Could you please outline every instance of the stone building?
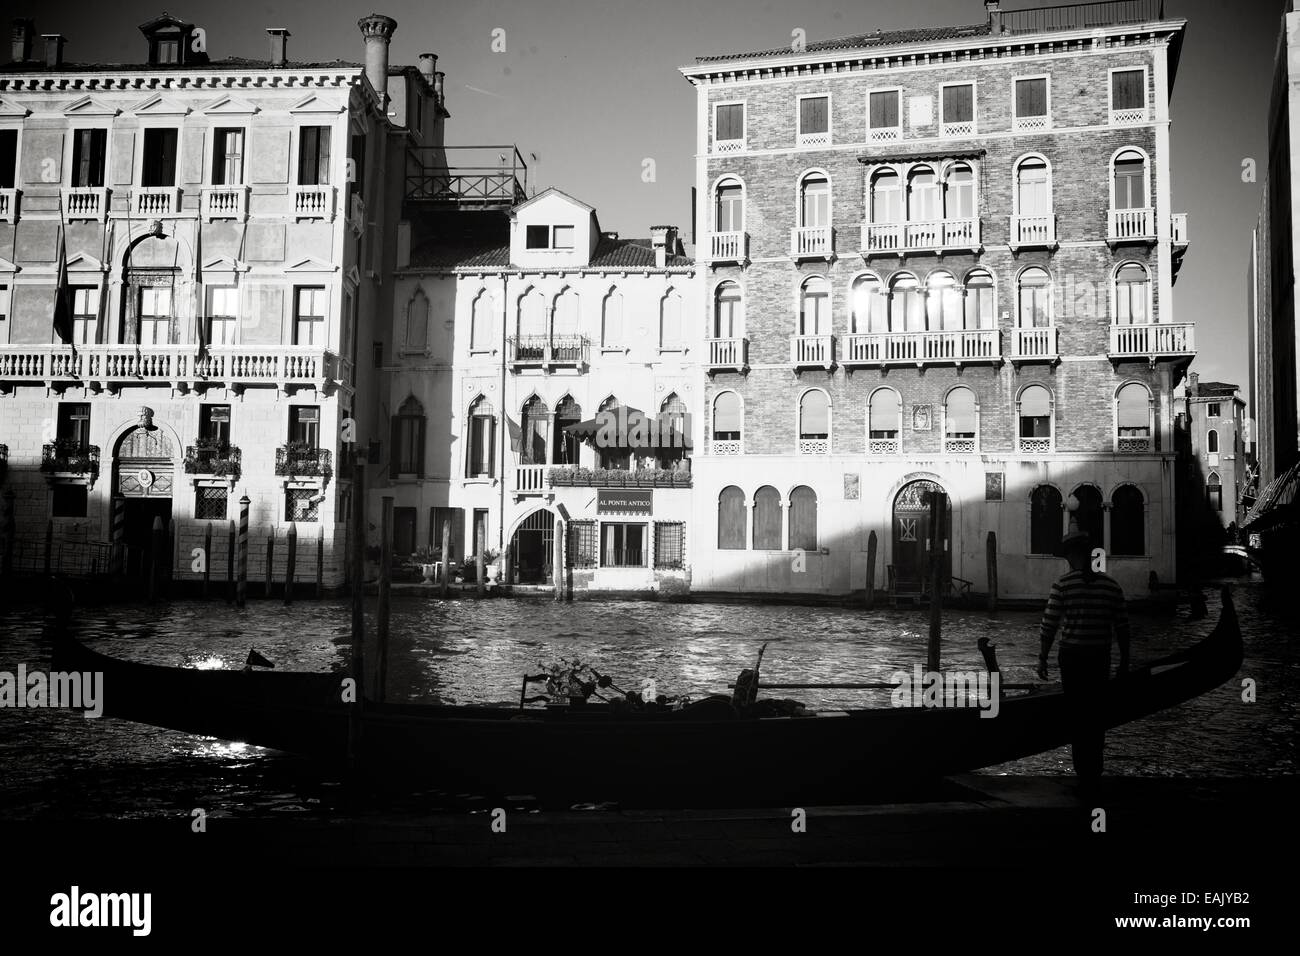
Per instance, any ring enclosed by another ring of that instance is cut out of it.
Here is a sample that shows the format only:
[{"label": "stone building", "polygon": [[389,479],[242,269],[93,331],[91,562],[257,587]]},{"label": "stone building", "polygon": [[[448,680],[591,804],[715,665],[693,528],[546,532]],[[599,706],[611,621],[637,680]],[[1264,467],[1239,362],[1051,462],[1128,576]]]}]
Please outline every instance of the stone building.
[{"label": "stone building", "polygon": [[391,313],[391,293],[380,283],[396,252],[395,232],[386,219],[391,191],[402,176],[408,146],[440,147],[446,116],[436,58],[426,54],[418,67],[389,67],[388,45],[396,23],[378,14],[360,20],[365,62],[299,62],[288,58],[289,30],[270,27],[268,58],[215,57],[220,35],[166,14],[141,25],[140,61],[129,65],[65,61],[63,36],[46,35],[43,56],[35,59],[33,22],[13,21],[13,62],[0,67],[0,451],[6,461],[5,492],[14,516],[18,562],[39,561],[50,528],[60,563],[104,566],[125,553],[129,571],[139,572],[155,519],[176,526],[171,560],[179,577],[196,577],[192,555],[210,521],[222,545],[206,558],[219,578],[226,573],[225,529],[248,496],[252,539],[250,577],[260,578],[267,535],[281,538],[275,576],[282,576],[285,531],[295,522],[300,540],[299,577],[314,580],[318,539],[323,539],[325,585],[342,584],[352,450],[380,440],[372,413],[357,414],[353,398],[376,388],[373,365],[356,359],[372,340],[372,316]]},{"label": "stone building", "polygon": [[1247,464],[1245,438],[1246,404],[1237,385],[1218,382],[1200,382],[1197,373],[1190,373],[1185,392],[1184,407],[1190,454],[1196,465],[1198,481],[1206,508],[1224,529],[1233,524],[1240,526],[1245,516],[1242,505],[1242,493],[1245,489]]},{"label": "stone building", "polygon": [[1151,570],[1170,580],[1174,569],[1173,394],[1194,354],[1193,327],[1173,314],[1172,289],[1188,239],[1186,217],[1174,211],[1170,173],[1169,103],[1186,21],[1165,17],[1159,0],[1006,11],[990,0],[980,22],[962,26],[870,33],[776,50],[708,56],[681,70],[697,91],[698,294],[706,310],[701,358],[708,379],[696,434],[693,586],[698,591],[851,592],[865,587],[869,534],[879,537],[875,584],[903,594],[922,589],[929,519],[925,492],[938,487],[950,496],[945,536],[957,586],[985,587],[987,534],[995,531],[1002,594],[1041,597],[1062,568],[1055,552],[1076,502],[1080,524],[1107,553],[1109,569],[1130,592],[1144,590]]}]

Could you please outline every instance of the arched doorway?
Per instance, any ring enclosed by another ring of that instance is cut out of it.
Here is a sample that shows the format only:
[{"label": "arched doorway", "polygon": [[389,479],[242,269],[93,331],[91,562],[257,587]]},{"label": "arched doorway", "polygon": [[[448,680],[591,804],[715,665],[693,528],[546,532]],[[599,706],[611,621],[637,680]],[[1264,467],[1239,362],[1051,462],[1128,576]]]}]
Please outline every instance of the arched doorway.
[{"label": "arched doorway", "polygon": [[[931,516],[930,493],[944,490],[937,483],[927,480],[916,480],[905,485],[896,495],[893,506],[893,563],[896,593],[918,593],[922,591],[930,574],[927,545],[931,532]],[[944,536],[949,542],[948,553],[948,568],[950,571],[952,546],[951,537],[951,504],[945,498]]]},{"label": "arched doorway", "polygon": [[122,541],[126,548],[126,574],[131,578],[143,581],[150,557],[154,520],[159,517],[165,530],[172,516],[175,449],[164,431],[153,423],[153,411],[147,407],[141,409],[139,424],[121,437],[114,450],[113,492],[122,515]]},{"label": "arched doorway", "polygon": [[553,570],[555,516],[547,509],[540,509],[528,515],[518,527],[511,539],[511,546],[513,550],[516,581],[521,584],[544,584],[550,582]]}]

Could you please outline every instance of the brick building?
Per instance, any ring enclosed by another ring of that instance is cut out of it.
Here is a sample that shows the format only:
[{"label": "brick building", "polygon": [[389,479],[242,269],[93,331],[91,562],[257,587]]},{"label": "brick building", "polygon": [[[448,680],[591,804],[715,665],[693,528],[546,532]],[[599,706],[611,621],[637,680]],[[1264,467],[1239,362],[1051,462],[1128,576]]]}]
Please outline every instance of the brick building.
[{"label": "brick building", "polygon": [[875,584],[906,592],[921,588],[928,520],[924,492],[937,485],[949,495],[951,574],[984,588],[986,535],[996,531],[1002,594],[1041,597],[1062,568],[1056,553],[1071,503],[1126,590],[1144,590],[1150,573],[1174,577],[1173,392],[1194,354],[1193,327],[1174,316],[1171,291],[1187,241],[1186,218],[1174,212],[1169,168],[1169,102],[1185,21],[1165,18],[1159,0],[1019,11],[985,3],[985,19],[972,25],[865,34],[788,49],[704,57],[680,71],[697,89],[698,284],[705,311],[705,401],[696,434],[694,588],[705,591],[849,592],[864,588],[868,535],[880,538]]},{"label": "brick building", "polygon": [[[65,61],[62,36],[46,35],[43,59],[33,59],[33,21],[13,21],[13,61],[0,68],[0,447],[20,566],[39,566],[51,527],[58,568],[82,570],[125,556],[129,573],[140,573],[155,519],[175,526],[172,560],[178,576],[193,578],[191,556],[210,520],[223,546],[207,557],[218,579],[226,573],[225,529],[244,495],[251,499],[251,578],[261,577],[266,536],[280,537],[275,574],[283,576],[284,534],[293,521],[300,531],[299,577],[315,579],[318,535],[324,539],[324,583],[342,584],[350,480],[339,453],[380,438],[372,410],[354,411],[354,397],[377,388],[372,364],[356,362],[357,349],[372,340],[371,316],[391,313],[391,294],[380,282],[396,251],[386,218],[393,184],[401,180],[409,146],[439,147],[446,111],[435,57],[426,54],[418,67],[389,67],[388,46],[396,22],[377,14],[359,20],[364,62],[297,63],[288,57],[289,31],[271,27],[267,59],[209,56],[221,37],[166,14],[141,25],[140,62],[128,65]],[[67,320],[54,317],[66,289]]]}]

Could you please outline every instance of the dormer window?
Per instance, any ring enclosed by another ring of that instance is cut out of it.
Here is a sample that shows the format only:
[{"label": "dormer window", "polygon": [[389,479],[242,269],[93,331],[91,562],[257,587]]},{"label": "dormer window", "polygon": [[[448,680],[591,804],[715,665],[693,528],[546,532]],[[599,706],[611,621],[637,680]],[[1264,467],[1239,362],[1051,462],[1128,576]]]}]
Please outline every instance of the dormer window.
[{"label": "dormer window", "polygon": [[526,249],[533,250],[555,250],[570,251],[575,248],[575,236],[576,230],[573,225],[527,225],[526,230]]},{"label": "dormer window", "polygon": [[159,38],[154,41],[155,50],[154,63],[161,65],[166,64],[179,64],[179,38]]},{"label": "dormer window", "polygon": [[201,49],[196,49],[193,41],[194,25],[164,13],[163,15],[140,25],[140,29],[149,42],[149,66],[165,66],[208,63],[208,55]]}]

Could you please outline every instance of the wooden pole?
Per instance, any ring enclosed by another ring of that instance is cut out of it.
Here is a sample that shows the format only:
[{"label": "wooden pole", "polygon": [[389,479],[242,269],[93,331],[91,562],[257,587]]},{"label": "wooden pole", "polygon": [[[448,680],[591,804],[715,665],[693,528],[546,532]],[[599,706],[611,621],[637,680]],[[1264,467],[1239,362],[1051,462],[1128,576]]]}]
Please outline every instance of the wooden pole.
[{"label": "wooden pole", "polygon": [[268,598],[271,596],[273,583],[273,563],[275,539],[273,530],[267,537],[266,554],[266,564],[264,578],[264,597]]},{"label": "wooden pole", "polygon": [[323,574],[324,552],[324,529],[323,524],[319,528],[316,552],[317,552],[315,593],[316,599],[320,600],[323,596]]},{"label": "wooden pole", "polygon": [[249,509],[251,502],[246,494],[240,498],[240,513],[238,529],[238,577],[236,593],[236,605],[241,608],[245,607],[247,592],[248,564],[248,543]]},{"label": "wooden pole", "polygon": [[927,671],[937,672],[940,668],[942,604],[943,581],[944,521],[946,514],[946,495],[942,492],[931,492],[930,516],[931,602],[929,636],[927,646]]},{"label": "wooden pole", "polygon": [[284,599],[285,605],[290,605],[293,600],[293,587],[296,570],[297,532],[295,522],[291,522],[287,537],[286,566],[285,572]]},{"label": "wooden pole", "polygon": [[164,597],[169,597],[172,590],[174,580],[177,549],[177,525],[175,517],[168,520],[166,547],[164,559],[164,577],[162,583],[162,592]]},{"label": "wooden pole", "polygon": [[476,542],[476,592],[479,597],[484,596],[486,592],[485,569],[486,528],[485,522],[478,524],[475,530]]},{"label": "wooden pole", "polygon": [[351,676],[354,683],[355,701],[349,709],[349,735],[348,748],[349,758],[354,764],[359,754],[361,731],[362,702],[364,698],[364,606],[365,516],[364,501],[365,465],[356,460],[353,467],[353,481],[351,499],[352,516],[351,567]]},{"label": "wooden pole", "polygon": [[554,523],[553,540],[553,568],[554,600],[559,601],[563,600],[563,570],[561,565],[562,561],[562,522],[558,519]]},{"label": "wooden pole", "polygon": [[442,527],[442,547],[441,551],[442,557],[441,567],[440,596],[445,599],[447,597],[450,577],[451,518],[445,518]]},{"label": "wooden pole", "polygon": [[151,604],[158,599],[161,579],[164,568],[165,533],[161,516],[155,516],[151,532],[151,563],[148,584],[148,598]]},{"label": "wooden pole", "polygon": [[4,543],[3,556],[0,560],[0,573],[7,579],[12,574],[16,532],[15,505],[15,492],[10,488],[4,494],[4,515],[3,519],[4,537]]},{"label": "wooden pole", "polygon": [[394,500],[393,496],[384,496],[382,500],[381,549],[380,575],[378,593],[377,633],[378,640],[377,661],[377,699],[381,702],[385,701],[388,660],[389,626],[391,587],[393,510]]},{"label": "wooden pole", "polygon": [[213,524],[210,520],[206,525],[204,539],[203,551],[204,561],[202,588],[202,597],[205,601],[209,598],[212,555]]},{"label": "wooden pole", "polygon": [[236,523],[235,519],[230,519],[228,529],[226,576],[226,601],[230,604],[234,599],[235,594],[236,532]]},{"label": "wooden pole", "polygon": [[503,566],[502,583],[507,586],[513,585],[514,565],[514,544],[511,542],[506,545],[503,557]]},{"label": "wooden pole", "polygon": [[113,573],[122,575],[125,571],[125,498],[115,495],[112,499],[111,526],[111,534],[113,553]]},{"label": "wooden pole", "polygon": [[997,612],[998,594],[998,580],[996,532],[990,531],[987,536],[986,543],[986,560],[988,579],[988,612],[993,613]]},{"label": "wooden pole", "polygon": [[49,575],[51,571],[51,563],[53,542],[54,524],[53,519],[48,519],[45,538],[44,574]]},{"label": "wooden pole", "polygon": [[866,581],[865,588],[865,605],[867,609],[873,609],[875,604],[875,577],[878,541],[876,532],[872,530],[868,537]]}]

